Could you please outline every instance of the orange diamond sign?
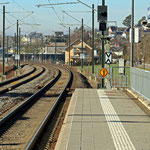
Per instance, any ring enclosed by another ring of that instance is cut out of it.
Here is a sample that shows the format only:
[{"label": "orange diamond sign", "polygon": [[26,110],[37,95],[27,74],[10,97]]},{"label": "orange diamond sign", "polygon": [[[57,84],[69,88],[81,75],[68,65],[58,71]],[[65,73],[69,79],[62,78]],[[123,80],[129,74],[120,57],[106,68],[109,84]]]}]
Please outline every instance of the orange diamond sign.
[{"label": "orange diamond sign", "polygon": [[108,73],[108,70],[105,68],[103,68],[100,70],[100,74],[102,77],[106,77]]}]

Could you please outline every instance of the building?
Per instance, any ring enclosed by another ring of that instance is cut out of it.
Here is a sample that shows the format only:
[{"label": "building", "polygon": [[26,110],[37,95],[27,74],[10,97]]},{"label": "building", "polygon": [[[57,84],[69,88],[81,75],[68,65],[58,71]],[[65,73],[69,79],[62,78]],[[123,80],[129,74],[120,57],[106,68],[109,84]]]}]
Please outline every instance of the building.
[{"label": "building", "polygon": [[108,29],[108,35],[111,37],[115,37],[116,36],[117,28],[116,26],[110,26]]},{"label": "building", "polygon": [[41,33],[31,32],[29,35],[30,41],[33,43],[37,41],[41,41],[43,38],[43,34]]},{"label": "building", "polygon": [[64,33],[62,32],[55,32],[54,35],[54,37],[59,38],[60,38],[64,37]]},{"label": "building", "polygon": [[[82,57],[84,60],[84,62],[88,62],[87,63],[91,62],[92,58],[91,56],[92,48],[84,42],[83,43],[83,56],[82,53],[82,41],[79,39],[75,40],[72,44],[71,42],[70,51],[70,62],[73,62],[74,64],[78,64],[82,61],[80,61]],[[65,63],[68,64],[69,62],[69,47],[67,47],[65,51]]]},{"label": "building", "polygon": [[128,33],[127,32],[123,32],[121,36],[122,38],[127,39],[128,37]]},{"label": "building", "polygon": [[66,45],[64,42],[57,42],[56,44],[54,43],[50,43],[50,45],[45,46],[44,50],[46,54],[47,53],[50,54],[55,53],[55,46],[56,48],[56,53],[65,53]]}]

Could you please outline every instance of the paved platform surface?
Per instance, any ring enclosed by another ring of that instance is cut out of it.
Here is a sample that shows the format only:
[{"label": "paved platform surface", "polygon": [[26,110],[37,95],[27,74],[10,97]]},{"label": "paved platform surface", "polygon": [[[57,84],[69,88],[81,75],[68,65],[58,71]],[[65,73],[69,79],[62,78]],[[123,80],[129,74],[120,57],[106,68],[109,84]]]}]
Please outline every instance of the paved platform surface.
[{"label": "paved platform surface", "polygon": [[123,91],[119,90],[108,90],[86,89],[76,89],[72,97],[61,131],[56,145],[55,150],[150,150],[150,118],[139,108],[137,104],[126,95]]}]

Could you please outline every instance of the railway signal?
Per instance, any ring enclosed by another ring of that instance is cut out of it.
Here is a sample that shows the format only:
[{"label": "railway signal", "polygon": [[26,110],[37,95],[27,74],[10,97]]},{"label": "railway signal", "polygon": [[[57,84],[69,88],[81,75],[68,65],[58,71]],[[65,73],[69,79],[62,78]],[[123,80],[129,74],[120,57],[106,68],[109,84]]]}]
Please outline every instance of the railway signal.
[{"label": "railway signal", "polygon": [[98,22],[105,21],[106,23],[107,19],[107,6],[98,6]]},{"label": "railway signal", "polygon": [[106,31],[106,22],[100,22],[99,25],[99,31]]}]

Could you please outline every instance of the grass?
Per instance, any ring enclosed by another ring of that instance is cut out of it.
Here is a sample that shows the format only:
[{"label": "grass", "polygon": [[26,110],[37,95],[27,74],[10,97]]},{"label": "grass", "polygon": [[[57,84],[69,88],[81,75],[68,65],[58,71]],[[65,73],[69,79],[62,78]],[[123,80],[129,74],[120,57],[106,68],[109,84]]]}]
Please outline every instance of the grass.
[{"label": "grass", "polygon": [[[110,68],[109,70],[109,66],[107,65],[105,65],[105,69],[106,67],[108,71],[110,70],[110,72],[111,73],[107,75],[107,79],[111,80],[112,78],[113,83],[111,83],[115,86],[119,86],[121,87],[125,85],[128,86],[130,86],[130,70],[129,66],[128,68],[125,68],[125,77],[122,73],[122,76],[119,72],[118,64],[112,64],[111,63]],[[92,73],[92,66],[84,66],[82,71],[90,76]],[[101,65],[95,65],[94,68],[94,76],[98,76],[97,75],[99,76],[100,74],[99,72],[102,67]],[[81,66],[75,66],[76,69],[81,70]],[[113,76],[111,76],[112,74],[113,72]],[[127,80],[127,84],[126,82]]]},{"label": "grass", "polygon": [[[83,71],[89,74],[90,76],[92,73],[92,66],[91,65],[89,66],[85,66],[83,67]],[[94,75],[96,75],[100,72],[99,71],[102,67],[102,65],[94,65]],[[112,67],[116,67],[119,65],[117,64],[112,64],[111,63],[110,68]],[[77,70],[81,70],[81,66],[74,66]],[[109,71],[109,66],[107,65],[105,65],[105,69],[106,67]]]}]

